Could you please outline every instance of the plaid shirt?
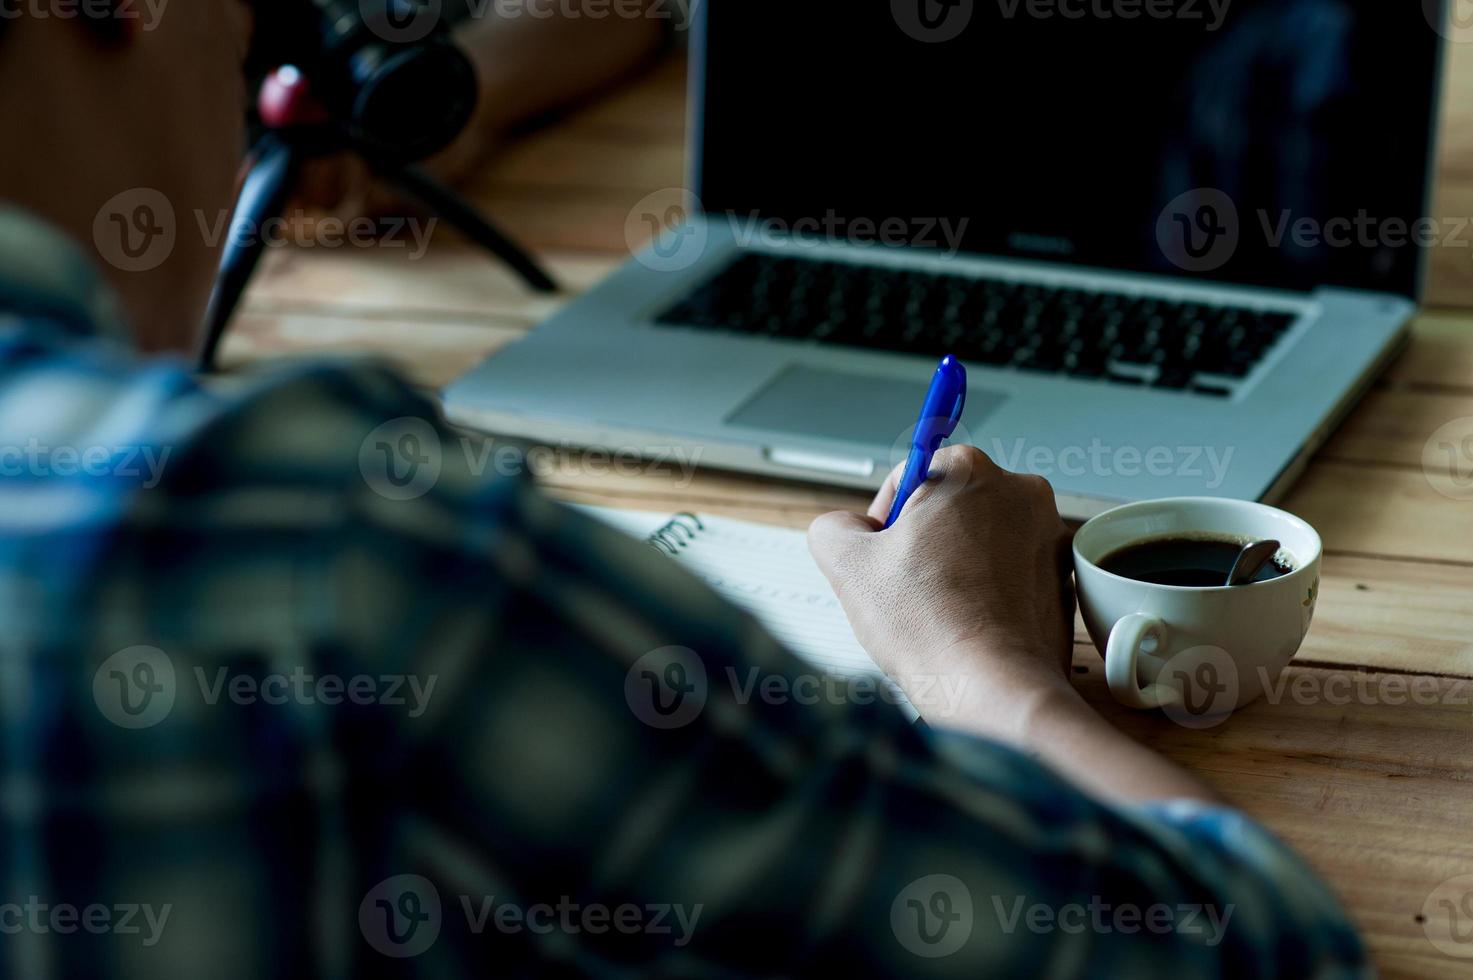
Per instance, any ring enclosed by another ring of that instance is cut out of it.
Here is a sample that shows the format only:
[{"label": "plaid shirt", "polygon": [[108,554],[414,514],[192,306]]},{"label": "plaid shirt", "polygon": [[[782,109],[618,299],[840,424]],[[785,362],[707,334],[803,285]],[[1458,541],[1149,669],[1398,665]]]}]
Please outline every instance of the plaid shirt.
[{"label": "plaid shirt", "polygon": [[475,447],[439,423],[433,406],[382,369],[315,365],[201,388],[180,363],[133,356],[111,301],[78,255],[36,223],[0,210],[0,977],[568,976],[733,977],[796,975],[943,977],[1340,977],[1366,973],[1364,948],[1329,892],[1284,846],[1237,812],[1181,803],[1118,809],[1091,800],[1023,753],[957,734],[913,728],[885,703],[804,703],[744,695],[727,670],[790,681],[806,669],[755,625],[660,555],[548,500],[520,477],[490,478]]}]

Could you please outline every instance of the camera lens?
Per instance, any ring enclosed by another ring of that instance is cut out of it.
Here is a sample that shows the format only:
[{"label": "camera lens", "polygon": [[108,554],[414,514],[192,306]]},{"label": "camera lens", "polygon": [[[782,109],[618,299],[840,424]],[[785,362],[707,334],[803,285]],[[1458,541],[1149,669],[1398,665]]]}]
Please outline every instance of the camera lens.
[{"label": "camera lens", "polygon": [[475,107],[476,91],[474,68],[452,40],[438,0],[259,0],[255,67],[263,72],[285,64],[295,65],[310,82],[311,90],[358,149],[378,159],[401,163],[422,159],[449,144],[464,129]]}]

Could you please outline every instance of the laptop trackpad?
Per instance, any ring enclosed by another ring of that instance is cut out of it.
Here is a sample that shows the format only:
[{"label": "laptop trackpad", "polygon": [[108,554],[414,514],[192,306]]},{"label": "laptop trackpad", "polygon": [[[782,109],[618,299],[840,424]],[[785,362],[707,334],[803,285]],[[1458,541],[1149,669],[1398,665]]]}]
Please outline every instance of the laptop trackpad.
[{"label": "laptop trackpad", "polygon": [[[783,370],[724,420],[729,424],[867,444],[888,446],[906,435],[914,425],[930,380],[929,372],[922,380],[908,381],[794,365]],[[997,391],[969,390],[965,419],[971,428],[1001,405],[1007,396]]]}]

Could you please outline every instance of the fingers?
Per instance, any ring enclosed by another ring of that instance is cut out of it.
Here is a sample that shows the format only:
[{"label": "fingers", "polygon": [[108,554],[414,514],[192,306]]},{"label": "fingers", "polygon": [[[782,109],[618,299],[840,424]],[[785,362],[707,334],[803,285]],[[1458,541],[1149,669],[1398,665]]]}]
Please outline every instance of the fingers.
[{"label": "fingers", "polygon": [[808,539],[810,551],[821,569],[832,579],[832,571],[855,546],[880,529],[882,522],[869,516],[840,511],[821,515],[809,526]]},{"label": "fingers", "polygon": [[989,456],[975,447],[968,445],[948,446],[936,453],[933,459],[928,480],[923,486],[921,493],[928,494],[942,490],[955,492],[978,483],[987,483],[1008,474],[994,463]]},{"label": "fingers", "polygon": [[888,475],[869,507],[867,512],[869,517],[882,525],[887,517],[892,506],[898,489],[898,484],[905,465],[901,462]]}]

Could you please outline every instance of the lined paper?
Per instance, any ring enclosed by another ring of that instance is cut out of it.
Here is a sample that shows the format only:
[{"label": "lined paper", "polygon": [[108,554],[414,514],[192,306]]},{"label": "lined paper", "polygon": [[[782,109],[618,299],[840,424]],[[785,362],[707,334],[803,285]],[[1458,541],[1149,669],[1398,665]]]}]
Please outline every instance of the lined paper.
[{"label": "lined paper", "polygon": [[[735,605],[748,611],[785,647],[814,666],[838,676],[884,676],[857,641],[835,593],[810,556],[803,532],[726,518],[700,516],[703,528],[675,549],[674,559]],[[646,539],[670,521],[673,515],[586,506],[576,508],[637,538]],[[908,714],[914,714],[908,703],[902,703]],[[884,683],[900,695],[887,679]]]}]

